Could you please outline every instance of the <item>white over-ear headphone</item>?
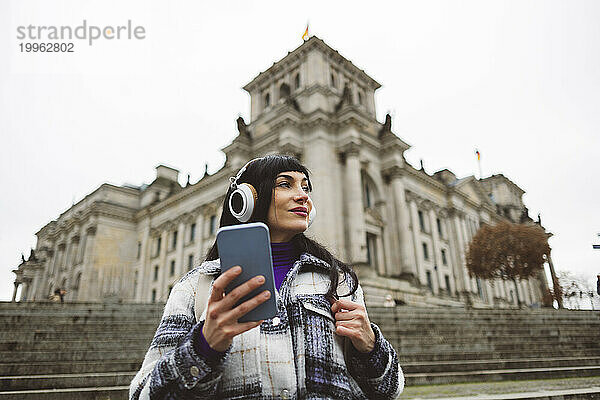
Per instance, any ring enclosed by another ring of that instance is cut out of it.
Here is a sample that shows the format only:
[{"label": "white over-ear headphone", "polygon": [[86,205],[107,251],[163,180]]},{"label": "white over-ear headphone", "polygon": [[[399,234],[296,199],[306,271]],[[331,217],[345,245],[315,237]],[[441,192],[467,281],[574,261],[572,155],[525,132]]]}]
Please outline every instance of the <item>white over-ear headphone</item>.
[{"label": "white over-ear headphone", "polygon": [[[256,189],[249,183],[242,183],[238,184],[237,181],[251,163],[262,158],[255,158],[246,163],[234,177],[230,177],[230,187],[233,191],[228,202],[230,212],[237,220],[243,223],[248,222],[251,218],[258,198]],[[308,218],[308,227],[312,224],[316,215],[316,209],[310,200],[311,207]]]}]

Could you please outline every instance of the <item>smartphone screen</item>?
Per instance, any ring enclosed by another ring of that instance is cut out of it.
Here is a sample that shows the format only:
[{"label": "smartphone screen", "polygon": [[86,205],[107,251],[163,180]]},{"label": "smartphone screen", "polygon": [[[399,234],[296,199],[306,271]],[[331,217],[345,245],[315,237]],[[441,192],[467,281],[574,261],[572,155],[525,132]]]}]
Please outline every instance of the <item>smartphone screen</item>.
[{"label": "smartphone screen", "polygon": [[226,287],[226,294],[241,284],[256,276],[261,275],[265,276],[265,283],[241,299],[236,306],[266,290],[271,291],[271,297],[266,301],[240,318],[239,322],[257,321],[272,318],[276,315],[277,311],[269,231],[265,224],[261,222],[229,226],[220,228],[217,233],[217,243],[222,273],[234,266],[238,265],[242,267],[242,273]]}]

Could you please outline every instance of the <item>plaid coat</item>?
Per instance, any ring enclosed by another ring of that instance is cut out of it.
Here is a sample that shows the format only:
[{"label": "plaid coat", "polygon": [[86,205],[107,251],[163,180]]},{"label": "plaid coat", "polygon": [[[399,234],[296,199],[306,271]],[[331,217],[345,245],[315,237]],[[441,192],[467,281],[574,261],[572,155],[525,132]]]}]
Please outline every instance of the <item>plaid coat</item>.
[{"label": "plaid coat", "polygon": [[[199,334],[202,325],[196,323],[194,305],[197,291],[207,289],[198,287],[200,276],[216,277],[220,272],[219,260],[205,262],[185,275],[173,288],[166,304],[163,316],[140,369],[130,384],[130,400],[149,399],[396,399],[403,390],[405,380],[395,351],[376,325],[372,324],[376,338],[375,349],[369,354],[358,353],[348,339],[335,334],[335,321],[330,309],[330,304],[324,295],[329,288],[329,264],[305,252],[293,266],[276,294],[278,317],[266,321],[260,326],[235,337],[229,350],[219,359],[207,359],[194,351],[191,338]],[[351,300],[364,305],[362,290],[359,286]],[[347,293],[347,279],[340,287],[339,294]],[[205,317],[205,310],[198,319],[201,323]]]}]

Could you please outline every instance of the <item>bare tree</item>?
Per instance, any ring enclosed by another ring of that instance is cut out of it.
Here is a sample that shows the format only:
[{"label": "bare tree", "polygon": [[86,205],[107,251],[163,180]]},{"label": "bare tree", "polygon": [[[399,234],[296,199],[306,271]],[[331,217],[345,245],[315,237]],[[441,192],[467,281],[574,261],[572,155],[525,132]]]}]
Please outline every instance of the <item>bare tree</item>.
[{"label": "bare tree", "polygon": [[495,225],[483,225],[477,232],[468,247],[466,258],[467,267],[470,275],[485,279],[495,279],[512,280],[515,284],[518,305],[522,306],[517,285],[517,280],[524,280],[534,276],[543,270],[543,265],[550,253],[546,232],[539,225],[531,224],[516,224],[508,222],[501,222]]},{"label": "bare tree", "polygon": [[585,276],[568,271],[562,270],[564,271],[558,271],[557,276],[559,282],[563,289],[563,298],[567,308],[574,309],[580,309],[587,306],[588,301],[591,305],[594,309],[594,297],[596,297],[594,287],[591,281],[585,278]]}]

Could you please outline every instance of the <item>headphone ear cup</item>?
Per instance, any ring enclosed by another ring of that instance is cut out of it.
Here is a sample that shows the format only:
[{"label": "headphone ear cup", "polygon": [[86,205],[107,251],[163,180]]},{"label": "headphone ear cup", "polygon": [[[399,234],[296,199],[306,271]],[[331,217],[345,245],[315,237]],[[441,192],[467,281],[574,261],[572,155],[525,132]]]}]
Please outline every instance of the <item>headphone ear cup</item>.
[{"label": "headphone ear cup", "polygon": [[316,208],[313,203],[310,213],[309,211],[308,222],[308,227],[310,227],[312,223],[313,223],[316,216]]},{"label": "headphone ear cup", "polygon": [[257,193],[253,186],[247,183],[243,183],[238,185],[236,189],[232,193],[229,198],[229,202],[228,203],[231,214],[239,221],[243,223],[247,222],[251,219],[257,199]]}]

